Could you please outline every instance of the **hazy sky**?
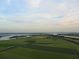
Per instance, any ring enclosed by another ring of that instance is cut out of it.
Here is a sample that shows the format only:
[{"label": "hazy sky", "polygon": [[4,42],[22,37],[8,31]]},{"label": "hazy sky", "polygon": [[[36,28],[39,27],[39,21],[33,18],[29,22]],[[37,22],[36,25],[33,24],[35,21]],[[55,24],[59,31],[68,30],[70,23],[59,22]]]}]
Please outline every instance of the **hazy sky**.
[{"label": "hazy sky", "polygon": [[79,32],[79,0],[0,0],[0,32]]}]

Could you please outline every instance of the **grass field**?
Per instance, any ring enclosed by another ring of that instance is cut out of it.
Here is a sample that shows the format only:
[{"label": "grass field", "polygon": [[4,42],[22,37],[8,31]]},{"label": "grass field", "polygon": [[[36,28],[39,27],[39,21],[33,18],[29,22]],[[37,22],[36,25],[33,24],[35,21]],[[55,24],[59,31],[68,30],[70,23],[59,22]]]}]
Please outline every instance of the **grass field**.
[{"label": "grass field", "polygon": [[46,36],[33,36],[29,38],[18,38],[14,40],[10,40],[0,41],[0,59],[79,59],[79,46],[73,43],[66,41],[62,38],[60,37],[56,37],[46,38]]}]

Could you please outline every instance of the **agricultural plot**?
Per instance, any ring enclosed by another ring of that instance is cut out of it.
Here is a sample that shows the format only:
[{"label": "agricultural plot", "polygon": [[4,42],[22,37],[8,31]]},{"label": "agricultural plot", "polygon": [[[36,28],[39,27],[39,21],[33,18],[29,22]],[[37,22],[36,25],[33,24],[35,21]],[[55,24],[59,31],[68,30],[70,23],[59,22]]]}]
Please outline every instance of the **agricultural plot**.
[{"label": "agricultural plot", "polygon": [[44,36],[34,36],[27,38],[28,37],[24,38],[18,38],[14,40],[12,40],[0,41],[0,59],[79,59],[79,46],[75,44],[64,40],[63,38],[59,37],[54,37],[56,36],[50,37],[46,36],[42,35]]}]

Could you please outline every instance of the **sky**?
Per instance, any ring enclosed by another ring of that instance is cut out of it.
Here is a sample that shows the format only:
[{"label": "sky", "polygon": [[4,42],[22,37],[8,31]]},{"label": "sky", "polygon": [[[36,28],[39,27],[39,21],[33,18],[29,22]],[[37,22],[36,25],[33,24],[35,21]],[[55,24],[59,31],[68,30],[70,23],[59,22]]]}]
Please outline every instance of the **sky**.
[{"label": "sky", "polygon": [[79,0],[0,0],[0,32],[79,32]]}]

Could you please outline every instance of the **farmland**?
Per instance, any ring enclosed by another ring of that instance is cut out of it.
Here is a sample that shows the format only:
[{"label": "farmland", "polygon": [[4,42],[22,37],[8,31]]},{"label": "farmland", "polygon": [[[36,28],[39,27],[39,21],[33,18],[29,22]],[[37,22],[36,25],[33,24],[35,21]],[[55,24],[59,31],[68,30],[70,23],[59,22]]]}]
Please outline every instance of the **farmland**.
[{"label": "farmland", "polygon": [[9,40],[0,41],[0,59],[78,59],[79,57],[79,45],[73,43],[65,40],[64,39],[63,37],[52,36],[48,35],[34,35],[30,37],[25,37],[21,36],[20,38],[18,35],[16,39],[9,38],[11,39]]}]

